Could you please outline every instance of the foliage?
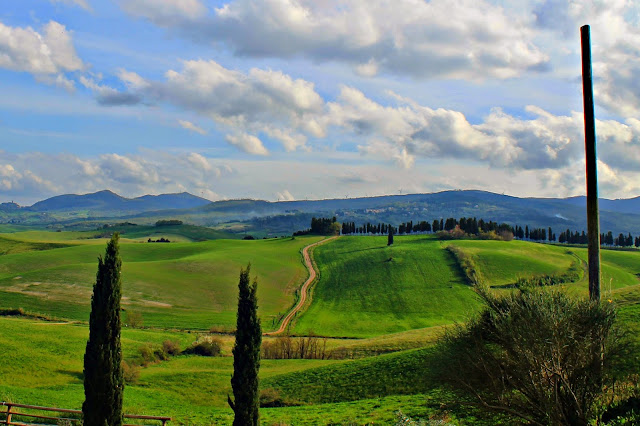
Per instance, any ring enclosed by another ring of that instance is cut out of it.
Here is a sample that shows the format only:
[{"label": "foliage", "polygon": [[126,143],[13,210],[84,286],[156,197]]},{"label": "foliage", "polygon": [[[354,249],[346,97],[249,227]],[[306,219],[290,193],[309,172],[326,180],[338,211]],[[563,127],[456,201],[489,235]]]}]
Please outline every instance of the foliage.
[{"label": "foliage", "polygon": [[314,336],[310,336],[298,338],[293,338],[290,336],[278,336],[267,342],[262,342],[261,353],[262,359],[328,359],[332,358],[332,352],[327,349],[327,339]]},{"label": "foliage", "polygon": [[233,364],[234,370],[231,381],[234,397],[234,402],[229,397],[229,404],[235,413],[233,426],[241,426],[258,425],[259,415],[258,373],[260,366],[260,350],[262,337],[260,321],[257,315],[257,278],[251,285],[249,277],[250,269],[250,263],[246,269],[240,271],[236,335],[233,351],[234,360]]},{"label": "foliage", "polygon": [[387,241],[387,246],[389,246],[393,245],[394,242],[394,238],[393,227],[389,226],[388,236]]},{"label": "foliage", "polygon": [[483,283],[484,279],[481,273],[478,269],[472,256],[463,250],[459,247],[454,245],[450,245],[445,248],[447,249],[456,259],[460,267],[464,273],[469,283],[474,286]]},{"label": "foliage", "polygon": [[196,355],[212,357],[219,356],[221,353],[221,349],[222,345],[220,339],[213,338],[211,339],[203,340],[196,342],[188,348],[183,351],[184,354],[192,354]]},{"label": "foliage", "polygon": [[122,407],[123,403],[124,383],[122,367],[122,355],[120,339],[121,326],[120,307],[122,286],[121,279],[121,261],[119,253],[119,234],[115,233],[107,245],[104,261],[100,256],[98,262],[98,270],[91,303],[91,311],[89,325],[89,339],[87,343],[84,359],[84,380],[85,400],[82,407],[84,424],[88,426],[117,426],[122,424],[123,416]]},{"label": "foliage", "polygon": [[140,374],[140,366],[133,362],[123,361],[122,363],[123,377],[126,384],[134,384],[138,382]]},{"label": "foliage", "polygon": [[143,316],[141,312],[128,310],[126,312],[126,323],[125,321],[126,326],[136,328],[141,328],[144,324]]},{"label": "foliage", "polygon": [[180,344],[178,341],[174,340],[165,340],[162,344],[163,351],[169,355],[174,356],[179,355],[181,351],[180,348]]},{"label": "foliage", "polygon": [[270,388],[261,389],[259,399],[261,408],[285,407],[288,406],[297,406],[301,403],[283,397],[278,389]]},{"label": "foliage", "polygon": [[174,219],[171,219],[167,220],[160,220],[156,221],[155,225],[156,227],[167,226],[181,225],[184,223],[180,220]]},{"label": "foliage", "polygon": [[574,299],[561,292],[538,288],[527,291],[518,291],[501,298],[494,295],[485,287],[478,287],[477,292],[486,305],[482,313],[463,326],[457,326],[444,337],[441,348],[443,358],[442,377],[451,388],[462,396],[473,400],[487,411],[504,413],[516,420],[539,424],[558,425],[562,424],[585,425],[595,418],[594,403],[601,394],[604,386],[612,384],[612,366],[621,349],[620,333],[615,325],[616,313],[612,305]]},{"label": "foliage", "polygon": [[582,279],[584,271],[580,262],[575,260],[571,265],[568,270],[563,273],[555,274],[547,274],[530,277],[519,277],[515,284],[515,287],[522,288],[549,286],[576,282]]}]

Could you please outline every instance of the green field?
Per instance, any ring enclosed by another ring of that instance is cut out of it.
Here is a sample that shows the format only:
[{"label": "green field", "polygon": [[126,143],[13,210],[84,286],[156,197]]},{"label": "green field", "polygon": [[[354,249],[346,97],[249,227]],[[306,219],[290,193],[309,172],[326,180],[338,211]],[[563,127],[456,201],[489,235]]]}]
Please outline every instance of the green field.
[{"label": "green field", "polygon": [[315,249],[314,256],[319,267],[320,279],[313,291],[313,301],[307,311],[297,320],[294,332],[303,334],[312,331],[319,335],[353,337],[367,337],[461,321],[478,306],[474,293],[457,267],[453,256],[443,249],[439,241],[425,236],[396,238],[394,246],[387,247],[387,237],[344,237]]},{"label": "green field", "polygon": [[[173,328],[208,329],[213,326],[230,329],[234,325],[238,276],[241,267],[252,264],[252,276],[258,277],[261,313],[266,330],[275,325],[274,320],[287,311],[294,301],[294,292],[308,275],[300,256],[301,248],[319,239],[313,237],[248,241],[234,240],[217,240],[192,243],[149,243],[122,239],[121,244],[124,307],[126,311],[140,313],[146,326]],[[80,240],[72,239],[57,243],[35,241],[34,233],[26,233],[24,241],[21,234],[13,234],[0,239],[0,251],[5,250],[11,253],[0,257],[0,308],[20,308],[58,318],[87,322],[92,288],[97,267],[97,256],[104,254],[105,239]]]},{"label": "green field", "polygon": [[[386,247],[387,237],[343,237],[313,249],[320,276],[305,311],[297,318],[292,331],[297,334],[313,333],[334,337],[327,340],[327,348],[335,354],[352,359],[306,360],[262,360],[261,389],[277,394],[291,406],[261,409],[262,424],[394,424],[398,410],[415,418],[445,420],[453,424],[499,424],[499,419],[480,419],[472,409],[455,404],[435,379],[436,357],[433,345],[448,324],[463,321],[481,306],[455,259],[445,247],[454,244],[471,257],[484,278],[500,292],[513,291],[499,288],[526,276],[562,274],[574,263],[586,259],[586,249],[515,241],[510,242],[469,240],[440,241],[428,236],[396,236],[394,246]],[[249,241],[219,240],[159,244],[142,242],[145,236],[125,235],[121,241],[125,318],[128,312],[142,313],[145,329],[123,328],[122,339],[125,360],[135,358],[139,347],[173,339],[184,349],[211,325],[226,330],[234,326],[239,269],[250,261],[259,282],[259,312],[265,329],[274,329],[274,319],[288,310],[295,300],[295,291],[307,276],[300,253],[302,248],[322,237],[304,237]],[[0,316],[0,400],[78,409],[83,401],[82,362],[88,331],[86,323],[98,256],[104,252],[106,239],[86,238],[87,233],[29,231],[0,236],[0,308],[19,308],[78,323],[62,323]],[[138,381],[125,387],[125,412],[138,414],[171,415],[177,425],[231,424],[232,412],[225,401],[230,389],[232,335],[222,335],[223,357],[209,358],[183,355],[142,368]],[[640,252],[603,250],[603,294],[620,307],[620,320],[637,336],[640,317]],[[579,296],[586,294],[586,278],[561,286]],[[636,371],[640,363],[640,349],[628,361],[629,372]]]}]

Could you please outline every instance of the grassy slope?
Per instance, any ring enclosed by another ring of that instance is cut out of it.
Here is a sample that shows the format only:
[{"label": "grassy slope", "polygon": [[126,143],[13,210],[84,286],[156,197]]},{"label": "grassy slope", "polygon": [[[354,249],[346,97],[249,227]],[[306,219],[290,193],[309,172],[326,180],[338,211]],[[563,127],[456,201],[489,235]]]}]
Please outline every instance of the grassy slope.
[{"label": "grassy slope", "polygon": [[[418,352],[413,351],[404,356],[398,355],[354,361],[263,360],[260,372],[262,388],[272,387],[279,390],[283,396],[307,404],[330,402],[330,396],[320,396],[323,391],[337,396],[352,393],[343,400],[355,402],[330,405],[318,405],[262,410],[262,415],[269,423],[284,421],[300,424],[325,424],[329,418],[338,423],[353,421],[361,423],[367,420],[389,423],[394,419],[394,412],[399,409],[410,415],[425,416],[429,413],[424,404],[425,397],[418,394],[423,390],[432,390],[433,386],[407,379],[411,375],[422,376],[425,365]],[[8,350],[0,351],[0,401],[8,400],[38,405],[79,408],[83,400],[82,359],[89,329],[83,325],[58,324],[36,321],[0,317],[0,346]],[[173,416],[176,424],[230,424],[232,414],[226,403],[226,396],[231,393],[230,376],[233,368],[231,357],[207,358],[192,356],[181,356],[143,369],[138,383],[125,387],[125,411],[129,413]],[[124,358],[132,358],[138,347],[145,343],[159,344],[166,339],[178,340],[183,348],[195,339],[194,334],[124,329],[122,335]],[[383,385],[375,380],[377,370],[385,371],[389,382]],[[434,400],[432,410],[439,404]],[[362,401],[355,401],[364,397],[370,399]]]},{"label": "grassy slope", "polygon": [[387,237],[344,237],[315,249],[314,255],[319,267],[320,279],[313,291],[313,301],[310,307],[297,321],[294,332],[301,333],[312,331],[318,334],[332,336],[366,337],[443,324],[463,319],[478,306],[471,288],[467,286],[451,254],[444,250],[439,241],[423,236],[406,237],[396,237],[394,246],[386,247]]},{"label": "grassy slope", "polygon": [[[474,309],[475,300],[461,291],[470,291],[443,246],[449,243],[414,236],[397,238],[394,247],[386,248],[386,238],[349,237],[320,247],[316,254],[322,276],[310,310],[300,320],[299,327],[321,300],[327,310],[317,312],[324,322],[334,314],[348,319],[328,326],[338,335],[367,327],[377,337],[361,340],[332,340],[329,346],[351,348],[358,355],[408,348],[431,343],[442,330],[438,327],[383,335],[386,321],[392,321],[393,330],[415,328],[415,320],[429,324],[450,322],[442,312],[465,318],[469,302]],[[261,387],[277,389],[284,397],[306,404],[299,407],[261,409],[261,417],[266,424],[337,424],[391,424],[398,409],[411,416],[425,418],[438,413],[440,404],[446,397],[433,380],[429,360],[433,350],[427,348],[362,359],[344,361],[264,360],[261,371]],[[78,408],[83,398],[81,375],[82,359],[87,332],[84,325],[61,325],[0,317],[0,400],[9,399],[29,403]],[[125,395],[126,411],[131,413],[166,414],[176,417],[176,424],[230,424],[231,414],[226,402],[232,365],[231,358],[181,357],[143,369],[139,383],[127,387]],[[181,244],[123,244],[123,258],[133,274],[136,264],[141,270],[136,274],[146,274],[152,268],[159,282],[145,292],[160,284],[176,301],[183,297],[184,282],[170,279],[177,264],[188,269],[185,273],[196,273],[210,263],[226,263],[251,251],[256,257],[279,258],[290,252],[289,262],[301,265],[299,253],[290,246],[296,241],[275,240],[248,242],[239,241]],[[496,270],[494,278],[503,283],[512,282],[516,276],[509,262],[528,269],[527,258],[533,259],[528,273],[560,273],[573,259],[564,248],[519,242],[455,241],[479,259],[485,259],[482,268]],[[640,313],[640,290],[635,275],[640,269],[640,253],[604,251],[602,260],[624,280],[612,291],[615,302],[621,305],[620,318],[637,336]],[[95,254],[104,250],[104,241],[79,246],[0,256],[0,265],[34,264],[46,271],[52,267],[49,262],[69,259],[66,275],[77,269],[88,250]],[[123,330],[123,345],[126,357],[131,357],[142,342],[159,343],[166,339],[179,340],[183,347],[194,339],[194,334],[140,330]],[[348,294],[357,307],[380,307],[377,323],[373,313],[360,324],[350,324],[354,314],[337,311],[345,308],[317,298],[329,277],[333,281],[335,295]],[[452,415],[470,424],[482,424],[467,408],[453,407]],[[200,310],[174,307],[159,310],[174,312],[176,322],[185,321]],[[401,302],[421,307],[407,313],[394,308]],[[43,309],[51,309],[52,300],[37,296]],[[0,268],[0,286],[20,280],[7,279]],[[636,371],[640,361],[638,356],[630,360],[630,371]],[[72,313],[78,311],[77,303],[71,299],[66,301]],[[0,288],[0,306],[4,306],[6,293]],[[87,266],[92,281],[96,265]],[[237,270],[231,273],[233,288],[237,280]],[[427,281],[426,276],[440,279],[440,283]],[[405,284],[399,287],[390,285],[391,280]],[[145,322],[154,316],[145,312]],[[420,275],[420,281],[406,278]],[[582,257],[581,249],[571,249]],[[356,281],[349,276],[366,277]],[[44,273],[36,268],[32,274]],[[268,279],[260,276],[260,284]]]},{"label": "grassy slope", "polygon": [[575,258],[566,252],[566,248],[521,241],[506,241],[457,240],[446,243],[458,246],[473,257],[477,267],[489,285],[497,285],[512,284],[520,277],[535,275],[554,274],[561,273],[567,270]]},{"label": "grassy slope", "polygon": [[[271,328],[273,319],[288,309],[293,302],[293,293],[308,274],[301,260],[300,249],[319,238],[311,238],[259,240],[255,241],[219,240],[196,243],[134,243],[124,240],[121,244],[123,266],[124,308],[142,313],[145,325],[184,328],[207,328],[213,325],[231,327],[235,322],[237,276],[241,267],[252,262],[252,276],[258,277],[261,313],[265,330]],[[97,266],[96,258],[104,252],[105,240],[88,240],[79,245],[79,240],[73,240],[76,245],[48,250],[30,251],[0,256],[0,308],[17,307],[61,318],[85,321],[88,317],[91,292]]]}]

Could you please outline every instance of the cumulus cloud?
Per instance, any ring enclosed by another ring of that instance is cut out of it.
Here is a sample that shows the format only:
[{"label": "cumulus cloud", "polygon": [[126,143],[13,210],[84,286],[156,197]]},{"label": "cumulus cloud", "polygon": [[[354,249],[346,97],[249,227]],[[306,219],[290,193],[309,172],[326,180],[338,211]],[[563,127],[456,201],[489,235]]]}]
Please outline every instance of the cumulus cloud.
[{"label": "cumulus cloud", "polygon": [[99,104],[106,106],[136,105],[142,102],[142,97],[134,92],[125,91],[121,91],[109,86],[97,83],[92,77],[80,76],[79,81],[85,87],[93,91]]},{"label": "cumulus cloud", "polygon": [[381,71],[421,77],[470,78],[474,79],[514,77],[528,70],[544,69],[549,59],[542,51],[531,43],[533,33],[525,15],[508,14],[505,9],[482,0],[463,0],[452,2],[443,0],[423,1],[391,1],[350,0],[346,1],[284,0],[232,0],[207,14],[199,1],[186,2],[189,13],[175,10],[173,19],[167,18],[167,10],[176,7],[178,0],[130,0],[122,3],[123,9],[134,16],[143,17],[160,26],[173,29],[198,41],[226,43],[240,56],[271,57],[286,58],[296,56],[308,57],[316,61],[340,61],[352,64],[358,73],[365,76],[372,76]]},{"label": "cumulus cloud", "polygon": [[125,196],[136,196],[147,194],[169,193],[186,191],[211,200],[219,199],[218,191],[223,190],[219,180],[231,176],[235,173],[234,169],[228,164],[213,160],[194,152],[177,154],[151,150],[144,150],[139,153],[124,155],[112,153],[94,157],[84,158],[71,154],[52,154],[36,152],[14,154],[0,151],[0,197],[18,200],[22,203],[31,202],[62,193],[84,193],[93,192],[107,188]]},{"label": "cumulus cloud", "polygon": [[[640,106],[640,84],[636,77],[640,70],[640,3],[626,0],[596,0],[574,1],[546,0],[537,4],[534,10],[536,27],[555,33],[561,33],[566,40],[553,39],[554,44],[562,49],[579,54],[578,27],[588,23],[591,28],[591,35],[595,101],[611,112],[626,117],[637,117]],[[549,46],[550,51],[554,46]]]},{"label": "cumulus cloud", "polygon": [[[513,116],[498,108],[493,109],[480,124],[471,124],[462,112],[440,108],[436,109],[420,105],[414,101],[391,94],[398,103],[396,106],[386,106],[372,100],[356,89],[344,86],[336,101],[329,104],[329,124],[351,131],[360,140],[359,151],[374,158],[385,158],[408,168],[412,166],[416,157],[429,158],[456,159],[488,164],[493,167],[517,170],[527,170],[560,169],[573,163],[584,156],[584,134],[582,113],[576,112],[565,116],[552,114],[538,107],[529,106],[524,109],[532,117],[527,119]],[[613,120],[596,120],[600,157],[607,165],[616,169],[630,171],[636,169],[640,159],[640,120],[629,119],[624,122]]]},{"label": "cumulus cloud", "polygon": [[[307,135],[318,137],[326,137],[326,121],[322,121],[325,102],[315,90],[313,83],[302,79],[296,79],[279,71],[253,68],[246,73],[228,69],[214,61],[194,60],[184,61],[182,70],[170,70],[165,73],[165,81],[148,80],[131,71],[120,69],[118,75],[126,90],[119,90],[100,83],[91,77],[81,76],[80,82],[95,93],[98,103],[105,105],[133,105],[141,103],[157,105],[167,103],[199,114],[215,121],[221,129],[229,134],[227,141],[248,153],[263,155],[268,152],[259,140],[259,134],[263,133],[281,142],[287,152],[306,148]],[[183,127],[203,134],[201,129],[186,121],[179,121]]]},{"label": "cumulus cloud", "polygon": [[254,136],[244,133],[235,134],[227,135],[226,139],[230,144],[235,146],[246,153],[258,155],[268,155],[269,153],[267,149],[264,146],[261,140]]},{"label": "cumulus cloud", "polygon": [[191,122],[184,120],[178,120],[178,123],[184,128],[193,132],[197,133],[201,135],[206,135],[207,133],[205,130],[200,127],[197,126]]},{"label": "cumulus cloud", "polygon": [[14,71],[31,73],[40,81],[51,84],[55,84],[67,89],[73,89],[73,83],[63,73],[84,70],[84,64],[77,54],[73,45],[71,35],[65,26],[55,21],[50,21],[38,32],[30,27],[11,27],[0,22],[0,67]]}]

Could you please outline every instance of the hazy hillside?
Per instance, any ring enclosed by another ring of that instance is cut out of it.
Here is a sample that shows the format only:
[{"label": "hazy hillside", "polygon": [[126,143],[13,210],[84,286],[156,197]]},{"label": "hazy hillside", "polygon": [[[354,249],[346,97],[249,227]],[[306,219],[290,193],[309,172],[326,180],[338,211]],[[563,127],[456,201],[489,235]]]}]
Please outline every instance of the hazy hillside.
[{"label": "hazy hillside", "polygon": [[[339,221],[351,221],[361,224],[368,222],[380,222],[396,224],[406,221],[431,220],[450,217],[474,217],[532,227],[551,227],[557,231],[586,229],[585,197],[557,198],[522,198],[474,190],[462,191],[445,191],[436,193],[381,196],[377,197],[276,202],[246,199],[211,202],[187,193],[146,196],[128,199],[109,191],[83,195],[62,195],[39,202],[28,208],[0,208],[0,222],[39,225],[53,224],[57,226],[90,228],[102,223],[122,219],[141,224],[150,224],[160,219],[180,219],[187,223],[208,226],[219,226],[231,232],[248,232],[266,234],[288,234],[307,227],[312,216],[336,216]],[[601,228],[604,232],[640,234],[640,197],[630,199],[600,200],[601,216]]]},{"label": "hazy hillside", "polygon": [[27,208],[29,211],[48,212],[78,210],[91,210],[99,212],[116,211],[141,212],[155,210],[192,208],[210,203],[210,201],[190,194],[186,192],[173,194],[147,195],[131,199],[123,197],[108,190],[104,190],[94,193],[81,195],[69,194],[57,196],[38,202]]}]

